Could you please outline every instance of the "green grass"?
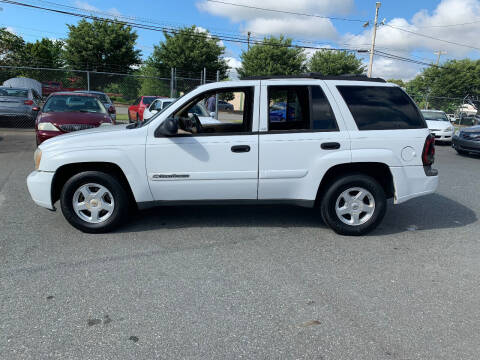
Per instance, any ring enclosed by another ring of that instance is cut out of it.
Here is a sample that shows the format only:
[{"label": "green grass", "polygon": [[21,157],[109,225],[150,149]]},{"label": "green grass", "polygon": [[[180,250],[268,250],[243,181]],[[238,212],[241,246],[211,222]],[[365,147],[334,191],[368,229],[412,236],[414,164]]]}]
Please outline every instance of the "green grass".
[{"label": "green grass", "polygon": [[128,114],[117,114],[116,117],[116,121],[119,122],[126,122],[124,123],[128,122]]}]

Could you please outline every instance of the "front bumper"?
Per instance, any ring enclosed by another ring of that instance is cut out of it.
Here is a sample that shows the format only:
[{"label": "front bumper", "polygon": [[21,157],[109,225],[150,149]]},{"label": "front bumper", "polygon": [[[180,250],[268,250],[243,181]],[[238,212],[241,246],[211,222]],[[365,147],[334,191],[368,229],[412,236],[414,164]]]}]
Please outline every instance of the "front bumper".
[{"label": "front bumper", "polygon": [[431,134],[434,135],[436,143],[437,142],[451,142],[453,137],[453,131],[444,132],[444,131],[436,131]]},{"label": "front bumper", "polygon": [[37,130],[36,133],[36,137],[37,143],[38,145],[47,140],[56,136],[64,134],[64,132],[58,131],[51,131]]},{"label": "front bumper", "polygon": [[478,141],[463,139],[457,136],[454,136],[453,139],[452,143],[452,147],[456,149],[457,150],[480,154],[480,141]]},{"label": "front bumper", "polygon": [[52,210],[56,210],[52,203],[51,190],[52,183],[54,175],[54,172],[36,171],[32,171],[27,178],[27,185],[28,189],[33,201],[38,205],[46,208]]}]

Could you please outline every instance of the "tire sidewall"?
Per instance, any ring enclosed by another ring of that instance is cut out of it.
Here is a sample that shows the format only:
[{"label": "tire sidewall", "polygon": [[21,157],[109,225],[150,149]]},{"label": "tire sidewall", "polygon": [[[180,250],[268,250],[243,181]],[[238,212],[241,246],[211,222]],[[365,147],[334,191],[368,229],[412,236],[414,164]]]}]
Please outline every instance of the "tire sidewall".
[{"label": "tire sidewall", "polygon": [[[106,173],[95,171],[87,171],[75,175],[66,182],[62,189],[60,198],[62,213],[69,223],[76,228],[84,232],[93,233],[107,232],[118,226],[122,221],[126,214],[128,207],[128,198],[126,192],[118,181],[113,177]],[[78,188],[88,183],[96,183],[105,187],[109,190],[113,197],[115,202],[114,210],[111,216],[104,222],[97,224],[91,224],[81,219],[75,212],[73,208],[73,197]]]},{"label": "tire sidewall", "polygon": [[[382,187],[376,180],[369,176],[361,174],[357,175],[349,175],[332,183],[326,192],[321,204],[321,212],[322,218],[326,224],[332,228],[336,232],[343,235],[353,235],[357,236],[366,234],[376,228],[383,218],[386,211],[386,198],[385,193]],[[372,195],[375,201],[375,209],[373,215],[366,223],[357,226],[347,225],[341,221],[335,211],[336,201],[342,192],[352,187],[360,187],[369,191]]]}]

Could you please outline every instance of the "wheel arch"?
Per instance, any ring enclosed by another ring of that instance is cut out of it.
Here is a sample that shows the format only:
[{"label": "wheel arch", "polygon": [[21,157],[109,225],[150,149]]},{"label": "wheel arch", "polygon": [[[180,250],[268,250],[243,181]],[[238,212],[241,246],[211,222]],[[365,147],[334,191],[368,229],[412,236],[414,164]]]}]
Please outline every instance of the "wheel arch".
[{"label": "wheel arch", "polygon": [[60,166],[56,171],[52,181],[51,194],[52,204],[59,200],[62,189],[67,180],[79,173],[87,171],[98,171],[107,173],[115,177],[125,188],[129,197],[130,203],[135,206],[136,204],[136,200],[129,182],[123,170],[116,164],[109,162],[82,162],[80,163],[71,163]]},{"label": "wheel arch", "polygon": [[391,198],[395,197],[395,186],[392,174],[388,165],[384,163],[376,162],[357,162],[353,163],[346,163],[333,166],[327,170],[320,183],[318,189],[315,202],[317,205],[330,184],[338,178],[350,174],[358,173],[370,176],[376,180],[377,180],[384,190],[387,198]]}]

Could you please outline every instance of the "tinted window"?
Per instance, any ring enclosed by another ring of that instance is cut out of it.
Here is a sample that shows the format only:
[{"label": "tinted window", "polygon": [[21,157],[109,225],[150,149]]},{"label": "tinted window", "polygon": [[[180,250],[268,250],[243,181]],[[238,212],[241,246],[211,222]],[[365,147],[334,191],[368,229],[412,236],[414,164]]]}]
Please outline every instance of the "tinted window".
[{"label": "tinted window", "polygon": [[269,131],[284,130],[292,130],[290,131],[301,130],[333,131],[338,129],[336,121],[331,107],[329,102],[320,86],[296,86],[284,87],[270,86],[268,90],[269,102]]},{"label": "tinted window", "polygon": [[322,89],[318,86],[311,86],[312,110],[312,130],[338,130],[338,128],[333,111],[328,100],[325,95]]},{"label": "tinted window", "polygon": [[157,97],[146,96],[144,97],[143,98],[143,104],[148,105],[150,105],[156,98]]},{"label": "tinted window", "polygon": [[25,98],[28,97],[28,91],[27,89],[23,89],[5,88],[0,88],[0,96],[19,97]]},{"label": "tinted window", "polygon": [[307,86],[298,86],[284,87],[270,86],[268,89],[269,113],[269,130],[304,130],[310,128],[309,94]]},{"label": "tinted window", "polygon": [[345,101],[356,123],[359,130],[385,130],[425,128],[426,124],[416,107],[410,99],[400,88],[396,87],[364,86],[338,86],[337,88]]}]

